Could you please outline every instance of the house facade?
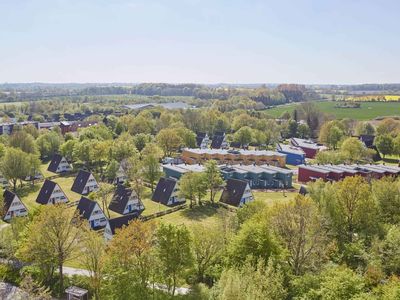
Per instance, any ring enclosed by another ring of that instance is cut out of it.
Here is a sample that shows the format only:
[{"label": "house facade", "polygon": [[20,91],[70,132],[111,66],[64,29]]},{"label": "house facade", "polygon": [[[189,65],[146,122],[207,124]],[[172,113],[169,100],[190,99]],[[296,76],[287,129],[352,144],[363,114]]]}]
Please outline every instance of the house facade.
[{"label": "house facade", "polygon": [[127,180],[128,179],[126,175],[125,171],[121,164],[120,165],[118,171],[116,172],[116,176],[113,182],[115,184],[124,184]]},{"label": "house facade", "polygon": [[54,154],[56,155],[53,155],[52,159],[48,167],[48,171],[55,173],[61,173],[68,172],[72,171],[72,166],[70,165],[65,157],[59,154]]},{"label": "house facade", "polygon": [[20,199],[16,194],[8,190],[5,190],[3,194],[4,202],[3,213],[3,219],[4,221],[8,221],[15,217],[22,217],[28,215],[28,211],[26,207]]},{"label": "house facade", "polygon": [[43,185],[42,186],[40,191],[36,200],[36,202],[43,205],[50,204],[67,203],[68,199],[65,193],[64,193],[59,185],[53,181],[49,180],[46,179]]},{"label": "house facade", "polygon": [[88,221],[91,228],[94,229],[102,228],[106,226],[107,224],[107,219],[104,213],[98,203],[85,197],[81,197],[81,198],[78,204],[77,209],[79,216],[80,216]]},{"label": "house facade", "polygon": [[143,204],[139,199],[136,194],[133,190],[122,185],[118,185],[117,188],[109,205],[109,209],[120,214],[124,215],[129,214],[133,212],[141,213],[145,208]]},{"label": "house facade", "polygon": [[305,160],[306,156],[305,152],[300,148],[299,147],[295,147],[291,145],[277,144],[277,151],[286,155],[286,163],[292,165],[298,165],[305,164]]},{"label": "house facade", "polygon": [[202,163],[208,160],[216,160],[220,164],[240,164],[238,163],[247,164],[267,164],[282,167],[284,167],[286,163],[286,155],[278,152],[265,150],[236,150],[214,149],[195,149],[187,148],[182,151],[181,157],[184,162],[188,164],[197,164]]},{"label": "house facade", "polygon": [[241,207],[246,204],[253,201],[254,199],[251,189],[247,181],[235,179],[228,179],[225,187],[220,199],[220,202],[229,205],[237,207]]},{"label": "house facade", "polygon": [[92,192],[95,192],[99,190],[99,186],[97,182],[92,173],[82,170],[80,170],[76,178],[75,179],[72,187],[71,190],[77,193],[84,195],[86,195]]},{"label": "house facade", "polygon": [[178,181],[176,179],[172,178],[161,177],[158,183],[152,196],[152,201],[154,201],[162,204],[168,206],[173,206],[181,204],[185,202],[185,199],[179,197],[178,193],[179,189]]}]

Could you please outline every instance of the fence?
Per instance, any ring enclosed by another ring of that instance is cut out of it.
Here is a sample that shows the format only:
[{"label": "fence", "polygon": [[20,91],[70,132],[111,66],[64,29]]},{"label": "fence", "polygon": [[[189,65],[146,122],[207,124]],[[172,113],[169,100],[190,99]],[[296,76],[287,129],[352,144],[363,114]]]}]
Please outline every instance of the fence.
[{"label": "fence", "polygon": [[145,216],[141,216],[138,218],[142,221],[146,221],[157,218],[158,217],[166,215],[177,211],[183,209],[187,207],[187,204],[182,204],[177,206],[176,206],[163,211],[158,212],[150,215]]}]

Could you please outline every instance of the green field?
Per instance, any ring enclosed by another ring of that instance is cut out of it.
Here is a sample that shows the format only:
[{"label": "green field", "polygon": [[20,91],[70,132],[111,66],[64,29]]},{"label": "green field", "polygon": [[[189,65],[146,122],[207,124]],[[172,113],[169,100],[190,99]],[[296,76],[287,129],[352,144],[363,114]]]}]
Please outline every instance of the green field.
[{"label": "green field", "polygon": [[[328,101],[326,102],[315,102],[319,109],[323,112],[334,115],[337,119],[349,118],[359,120],[370,120],[382,116],[400,116],[400,102],[375,102],[361,103],[361,108],[337,108],[334,106],[341,102],[334,102]],[[289,104],[291,105],[280,106],[265,110],[268,114],[274,117],[279,118],[285,111],[292,112],[294,108],[299,106],[299,104]]]}]

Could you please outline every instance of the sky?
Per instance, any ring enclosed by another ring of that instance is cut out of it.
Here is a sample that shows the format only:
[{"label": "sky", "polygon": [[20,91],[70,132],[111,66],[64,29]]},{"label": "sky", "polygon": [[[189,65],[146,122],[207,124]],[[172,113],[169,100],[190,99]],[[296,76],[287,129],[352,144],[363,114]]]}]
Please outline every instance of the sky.
[{"label": "sky", "polygon": [[0,82],[47,82],[52,83],[75,82],[111,82],[228,83],[277,83],[330,84],[380,83],[400,83],[400,0],[330,0],[277,0],[98,0],[0,0]]}]

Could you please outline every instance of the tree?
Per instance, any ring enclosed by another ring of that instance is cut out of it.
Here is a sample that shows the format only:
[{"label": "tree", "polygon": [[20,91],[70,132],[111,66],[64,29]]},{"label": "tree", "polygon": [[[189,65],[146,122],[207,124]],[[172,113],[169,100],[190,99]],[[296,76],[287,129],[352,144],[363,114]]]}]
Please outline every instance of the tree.
[{"label": "tree", "polygon": [[228,260],[231,265],[242,266],[249,258],[254,265],[260,259],[264,259],[264,261],[268,261],[272,257],[276,257],[281,251],[280,245],[274,234],[269,217],[266,212],[263,211],[258,213],[244,223],[242,225],[239,231],[230,241],[227,250]]},{"label": "tree", "polygon": [[156,140],[159,145],[163,151],[164,152],[164,156],[171,156],[173,152],[178,150],[182,143],[182,139],[177,133],[176,129],[171,128],[168,128],[160,130],[156,137]]},{"label": "tree", "polygon": [[319,137],[320,142],[324,143],[331,148],[335,150],[337,147],[340,140],[341,140],[344,135],[344,128],[343,124],[342,124],[335,120],[336,121],[331,121],[324,123],[321,127]]},{"label": "tree", "polygon": [[71,222],[73,216],[70,210],[66,209],[65,205],[60,204],[49,206],[43,206],[38,214],[33,218],[32,222],[28,224],[27,231],[21,242],[21,245],[16,256],[24,261],[29,262],[42,267],[53,269],[57,266],[59,278],[60,294],[64,293],[64,282],[63,265],[68,261],[77,256],[81,247],[78,242],[82,239],[83,225],[77,217],[75,222]]},{"label": "tree", "polygon": [[196,282],[205,282],[206,276],[210,276],[212,266],[216,264],[219,259],[224,247],[224,241],[222,229],[214,227],[201,225],[197,225],[192,228],[192,246],[194,259],[195,271]]},{"label": "tree", "polygon": [[285,299],[288,293],[285,287],[284,276],[278,265],[276,268],[271,260],[266,266],[264,260],[261,259],[254,267],[250,262],[246,262],[241,268],[232,267],[223,271],[220,279],[217,284],[213,289],[217,295],[217,299],[225,300],[238,299],[270,300]]},{"label": "tree", "polygon": [[371,192],[369,184],[360,176],[356,176],[354,177],[346,177],[341,181],[334,184],[333,191],[334,189],[333,197],[326,198],[324,205],[330,217],[330,221],[334,228],[338,241],[352,243],[355,237],[361,236],[365,238],[371,238],[375,233],[379,232],[379,227],[380,225],[376,218],[379,214],[377,204],[371,196]]},{"label": "tree", "polygon": [[71,140],[66,140],[60,147],[60,151],[63,156],[69,161],[73,161],[74,155],[73,156],[74,150],[74,148],[78,142],[76,139],[69,139]]},{"label": "tree", "polygon": [[248,126],[243,126],[245,127],[241,127],[238,131],[235,132],[234,137],[234,141],[240,144],[241,147],[243,147],[251,142],[253,138],[252,133],[252,129]]},{"label": "tree", "polygon": [[307,124],[301,124],[298,126],[297,133],[298,137],[301,138],[309,138],[310,136],[310,129]]},{"label": "tree", "polygon": [[209,160],[205,165],[205,169],[204,173],[205,179],[205,183],[207,188],[210,192],[210,200],[213,204],[214,202],[216,192],[221,186],[224,182],[219,169],[216,161],[214,160]]},{"label": "tree", "polygon": [[395,139],[394,137],[393,144],[393,154],[397,154],[395,155],[400,156],[400,135],[399,133],[396,137]]},{"label": "tree", "polygon": [[146,181],[150,183],[151,190],[152,194],[154,190],[154,186],[158,179],[161,177],[162,173],[160,169],[159,159],[156,155],[149,153],[149,154],[144,155],[142,165],[143,163],[143,175]]},{"label": "tree", "polygon": [[189,231],[184,225],[176,226],[169,224],[170,225],[161,224],[157,232],[157,237],[156,254],[159,262],[158,264],[162,277],[166,284],[168,292],[172,295],[174,295],[177,284],[182,277],[185,271],[191,267],[193,262],[193,258],[191,250],[191,240]]},{"label": "tree", "polygon": [[[149,287],[149,283],[159,266],[155,264],[154,249],[156,238],[156,227],[155,223],[151,221],[145,222],[134,220],[122,228],[116,230],[115,234],[108,247],[107,254],[105,258],[104,277],[105,282],[103,292],[109,299],[119,299],[123,300],[134,299],[150,299]],[[179,255],[179,249],[175,255]]]},{"label": "tree", "polygon": [[294,200],[287,203],[277,204],[272,213],[272,227],[281,240],[284,246],[288,251],[287,259],[288,265],[292,268],[294,275],[300,275],[305,271],[314,267],[322,260],[324,247],[326,243],[326,233],[323,227],[322,218],[318,211],[317,207],[309,198],[299,195]]},{"label": "tree", "polygon": [[297,136],[298,128],[298,123],[294,120],[289,120],[288,125],[289,137],[295,137]]},{"label": "tree", "polygon": [[400,122],[391,118],[387,118],[380,122],[380,123],[377,127],[376,132],[378,136],[381,135],[396,135],[400,130]]},{"label": "tree", "polygon": [[12,182],[13,186],[13,190],[16,191],[17,180],[23,180],[29,175],[30,165],[27,154],[20,149],[12,148],[8,148],[6,152],[0,166],[1,168],[1,172],[6,178]]},{"label": "tree", "polygon": [[120,162],[128,158],[133,155],[136,150],[136,146],[134,140],[130,134],[126,132],[125,132],[115,140],[114,141],[112,145],[112,157],[118,162]]},{"label": "tree", "polygon": [[393,152],[394,143],[393,142],[393,138],[388,134],[384,134],[386,135],[379,135],[376,137],[374,142],[376,147],[377,147],[378,151],[382,153],[384,158],[387,154],[392,154]]},{"label": "tree", "polygon": [[36,141],[36,144],[39,150],[42,159],[52,157],[54,154],[59,152],[59,149],[62,141],[61,137],[57,133],[53,131],[49,131],[39,136]]},{"label": "tree", "polygon": [[111,182],[115,179],[120,166],[120,164],[115,160],[111,160],[108,164],[105,171],[105,176],[108,181]]},{"label": "tree", "polygon": [[375,129],[371,123],[367,122],[358,122],[356,128],[356,135],[360,136],[361,135],[374,135],[375,133]]},{"label": "tree", "polygon": [[140,159],[139,154],[136,150],[133,155],[122,164],[122,167],[128,179],[131,184],[132,188],[135,192],[139,200],[140,200],[142,195],[143,189],[143,163]]},{"label": "tree", "polygon": [[180,179],[179,184],[179,194],[182,198],[190,200],[190,209],[196,204],[196,199],[201,205],[201,199],[206,193],[207,188],[203,173],[188,172],[183,175]]},{"label": "tree", "polygon": [[27,155],[28,167],[28,174],[32,183],[32,185],[34,185],[36,176],[39,174],[40,174],[40,170],[41,162],[38,155],[34,154],[29,154]]},{"label": "tree", "polygon": [[382,262],[383,268],[387,274],[393,274],[400,275],[400,227],[397,225],[392,225],[388,230],[384,240],[381,243],[379,251]]},{"label": "tree", "polygon": [[368,160],[370,157],[370,153],[368,153],[368,150],[364,145],[359,139],[353,137],[349,137],[343,141],[342,145],[340,149],[340,152],[343,158],[347,160],[348,162],[353,163],[359,162],[363,160]]},{"label": "tree", "polygon": [[100,186],[99,190],[91,194],[91,196],[95,199],[100,199],[102,204],[102,210],[107,213],[108,218],[110,218],[110,214],[109,209],[108,210],[110,196],[112,196],[113,195],[115,190],[115,186],[111,184],[106,183],[102,183]]},{"label": "tree", "polygon": [[375,200],[379,207],[380,215],[383,221],[390,224],[395,224],[400,222],[400,182],[390,177],[386,177],[379,180],[372,181],[372,196]]},{"label": "tree", "polygon": [[96,232],[88,228],[84,232],[82,240],[82,246],[80,258],[82,265],[85,269],[89,271],[90,285],[93,291],[93,299],[100,300],[100,290],[103,280],[104,258],[106,246],[103,237]]},{"label": "tree", "polygon": [[11,147],[18,148],[25,152],[26,153],[37,153],[37,149],[34,138],[31,135],[26,132],[22,130],[15,130],[9,139],[9,144]]}]

